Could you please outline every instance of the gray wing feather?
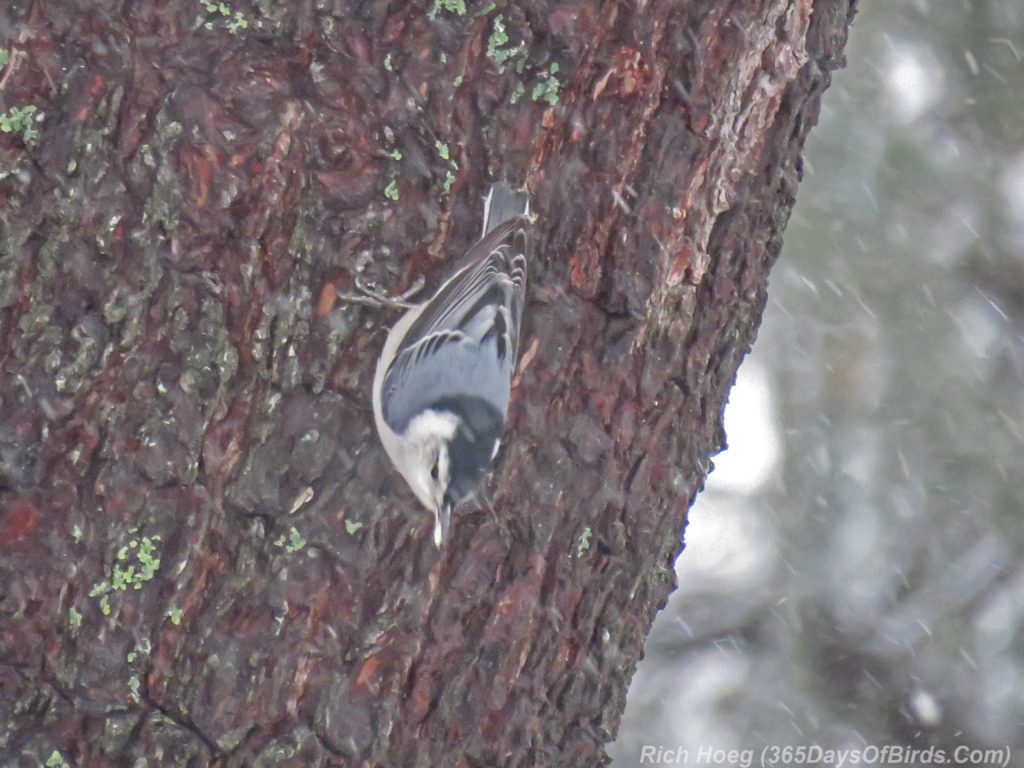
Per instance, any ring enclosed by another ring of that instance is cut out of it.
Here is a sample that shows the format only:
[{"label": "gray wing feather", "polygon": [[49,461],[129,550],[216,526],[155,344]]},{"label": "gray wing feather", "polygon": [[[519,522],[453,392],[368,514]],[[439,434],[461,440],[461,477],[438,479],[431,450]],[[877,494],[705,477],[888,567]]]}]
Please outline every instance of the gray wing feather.
[{"label": "gray wing feather", "polygon": [[413,416],[445,398],[462,394],[485,398],[504,414],[508,401],[511,376],[515,365],[526,278],[527,217],[518,217],[496,227],[469,251],[466,265],[444,284],[424,306],[420,314],[410,327],[385,374],[383,385],[384,418],[395,431],[402,431]]}]

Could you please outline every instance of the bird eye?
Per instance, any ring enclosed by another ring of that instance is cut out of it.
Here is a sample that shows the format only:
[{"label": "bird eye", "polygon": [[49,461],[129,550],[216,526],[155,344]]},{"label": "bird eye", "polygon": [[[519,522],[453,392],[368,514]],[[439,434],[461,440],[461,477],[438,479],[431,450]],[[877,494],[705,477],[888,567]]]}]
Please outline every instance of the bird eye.
[{"label": "bird eye", "polygon": [[431,471],[431,476],[434,480],[438,480],[439,476],[439,472],[438,459],[439,458],[435,457]]}]

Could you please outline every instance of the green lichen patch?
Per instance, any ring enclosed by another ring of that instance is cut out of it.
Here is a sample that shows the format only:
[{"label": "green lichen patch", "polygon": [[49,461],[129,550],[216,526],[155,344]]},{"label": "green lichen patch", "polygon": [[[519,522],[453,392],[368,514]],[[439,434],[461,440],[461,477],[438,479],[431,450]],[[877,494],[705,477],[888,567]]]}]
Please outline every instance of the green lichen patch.
[{"label": "green lichen patch", "polygon": [[397,185],[397,180],[393,177],[384,190],[384,196],[393,201],[399,200],[400,194]]},{"label": "green lichen patch", "polygon": [[[228,2],[215,2],[211,0],[200,0],[201,4],[208,15],[224,19],[225,26],[231,34],[237,34],[249,27],[249,21],[241,11],[232,10]],[[216,18],[208,18],[203,25],[206,30],[214,30]]]},{"label": "green lichen patch", "polygon": [[436,19],[440,13],[447,13],[462,16],[466,15],[467,9],[465,0],[434,0],[433,6],[427,13],[428,18],[432,21]]},{"label": "green lichen patch", "polygon": [[491,34],[488,39],[486,55],[498,65],[499,70],[503,71],[507,63],[514,62],[517,72],[522,73],[525,66],[528,54],[525,44],[521,41],[515,46],[509,45],[510,40],[505,25],[503,15],[499,14],[494,18]]},{"label": "green lichen patch", "polygon": [[118,551],[112,575],[111,588],[116,591],[124,591],[131,587],[137,590],[142,588],[143,584],[153,579],[161,563],[156,542],[160,540],[159,534],[152,537],[143,537],[139,539],[133,539]]},{"label": "green lichen patch", "polygon": [[556,76],[559,70],[559,65],[556,63],[552,63],[548,72],[541,75],[542,80],[534,86],[531,96],[534,102],[545,101],[552,106],[557,104],[559,100],[559,89],[561,85]]},{"label": "green lichen patch", "polygon": [[452,156],[448,144],[439,140],[435,140],[435,148],[439,157],[448,164],[445,174],[445,178],[443,182],[443,190],[444,194],[448,194],[456,178],[455,174],[459,169],[459,164]]},{"label": "green lichen patch", "polygon": [[130,675],[128,681],[128,685],[130,696],[133,702],[139,703],[140,699],[140,695],[141,681],[140,677],[136,672]]},{"label": "green lichen patch", "polygon": [[[136,665],[136,662],[140,662],[140,667],[143,659],[148,659],[152,649],[150,641],[146,638],[143,638],[137,642],[135,649],[127,653],[126,660],[129,665]],[[133,668],[127,682],[130,697],[133,702],[139,703],[141,699],[140,691],[141,689],[141,678],[139,669]]]},{"label": "green lichen patch", "polygon": [[506,32],[503,20],[503,16],[500,14],[495,17],[493,24],[492,32],[488,40],[487,56],[493,60],[496,60],[502,47],[508,43],[509,39]]},{"label": "green lichen patch", "polygon": [[94,584],[89,593],[90,598],[99,598],[99,607],[104,616],[109,616],[112,611],[111,597],[114,593],[140,589],[155,577],[161,563],[158,543],[162,537],[156,535],[152,536],[133,537],[126,545],[119,548],[108,578]]},{"label": "green lichen patch", "polygon": [[275,546],[282,548],[288,554],[293,554],[304,548],[307,542],[295,526],[289,528],[287,539],[285,534],[281,534],[274,542]]},{"label": "green lichen patch", "polygon": [[227,22],[227,29],[233,34],[237,34],[242,30],[247,29],[249,25],[248,21],[241,12],[237,11],[233,15],[232,19]]},{"label": "green lichen patch", "polygon": [[353,535],[365,526],[363,522],[348,520],[346,519],[344,522],[345,527],[348,534]]},{"label": "green lichen patch", "polygon": [[44,113],[38,112],[37,106],[31,105],[21,107],[11,107],[7,111],[0,113],[0,132],[20,134],[23,142],[27,145],[34,144],[40,135],[34,125],[45,117]]},{"label": "green lichen patch", "polygon": [[582,532],[577,541],[576,556],[578,558],[582,557],[590,548],[590,541],[592,534],[591,528],[587,525]]}]

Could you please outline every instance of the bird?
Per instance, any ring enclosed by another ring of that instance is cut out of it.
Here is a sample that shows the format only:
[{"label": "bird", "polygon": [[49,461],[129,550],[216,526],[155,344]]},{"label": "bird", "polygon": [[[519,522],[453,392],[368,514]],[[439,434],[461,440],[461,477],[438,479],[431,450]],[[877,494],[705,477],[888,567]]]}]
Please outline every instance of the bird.
[{"label": "bird", "polygon": [[534,216],[530,210],[528,194],[503,181],[492,184],[484,202],[482,236],[466,253],[459,266],[428,300],[410,306],[389,332],[377,363],[373,384],[372,401],[376,429],[387,455],[421,504],[434,515],[434,543],[439,550],[447,539],[452,510],[476,492],[491,469],[499,450],[518,353]]}]

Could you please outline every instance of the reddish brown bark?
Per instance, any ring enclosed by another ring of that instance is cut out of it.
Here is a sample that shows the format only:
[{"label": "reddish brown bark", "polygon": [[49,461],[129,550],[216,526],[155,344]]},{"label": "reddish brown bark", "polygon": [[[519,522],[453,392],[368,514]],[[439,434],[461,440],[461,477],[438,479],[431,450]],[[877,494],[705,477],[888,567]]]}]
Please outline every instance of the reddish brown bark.
[{"label": "reddish brown bark", "polygon": [[[18,134],[0,134],[0,227],[0,753],[6,760],[65,759],[73,765],[148,764],[464,766],[595,765],[614,732],[647,629],[671,588],[685,512],[722,441],[721,406],[760,320],[767,278],[799,180],[801,147],[842,49],[855,0],[770,0],[535,3],[458,8],[363,2],[231,2],[226,15],[199,2],[86,0],[15,5],[3,11],[11,54],[0,93],[4,109],[32,103],[44,114],[39,141],[27,149]],[[463,511],[442,554],[431,544],[431,520],[392,471],[372,432],[368,382],[390,315],[339,302],[360,270],[391,290],[423,273],[435,281],[475,237],[488,175],[528,182],[541,217],[520,368],[504,450],[491,492],[501,528],[487,511]]]}]

